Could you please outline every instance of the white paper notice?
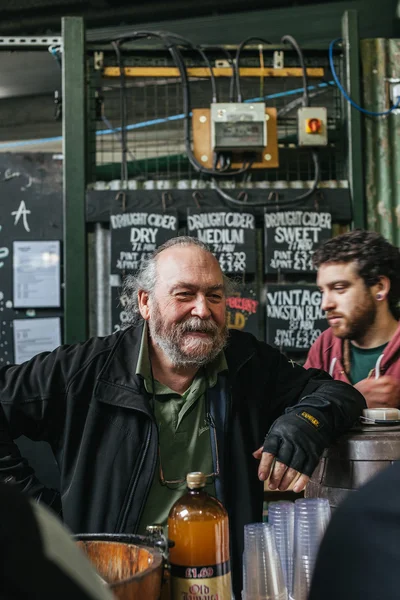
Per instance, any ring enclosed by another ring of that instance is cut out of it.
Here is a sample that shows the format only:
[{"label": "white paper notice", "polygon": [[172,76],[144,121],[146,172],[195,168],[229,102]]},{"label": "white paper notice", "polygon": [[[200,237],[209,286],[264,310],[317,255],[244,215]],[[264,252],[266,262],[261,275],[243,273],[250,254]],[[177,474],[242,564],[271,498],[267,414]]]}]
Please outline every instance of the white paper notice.
[{"label": "white paper notice", "polygon": [[49,307],[60,307],[60,241],[27,241],[25,242],[13,242],[13,274],[14,308]]},{"label": "white paper notice", "polygon": [[51,351],[61,345],[60,318],[33,318],[31,319],[23,319],[13,320],[14,349],[15,363],[19,364],[28,360],[40,352]]}]

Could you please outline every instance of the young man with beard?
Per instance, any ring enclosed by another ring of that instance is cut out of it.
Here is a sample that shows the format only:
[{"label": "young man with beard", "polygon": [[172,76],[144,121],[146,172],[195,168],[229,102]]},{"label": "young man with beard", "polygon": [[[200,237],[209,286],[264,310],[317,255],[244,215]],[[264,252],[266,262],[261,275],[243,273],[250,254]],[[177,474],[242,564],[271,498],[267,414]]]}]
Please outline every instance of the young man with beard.
[{"label": "young man with beard", "polygon": [[[203,243],[193,238],[180,236],[159,247],[136,275],[127,278],[125,294],[134,325],[113,335],[41,354],[24,364],[0,368],[0,476],[39,499],[61,509],[65,521],[74,532],[144,532],[146,525],[158,522],[165,524],[170,507],[184,491],[186,473],[201,470],[208,475],[208,490],[224,502],[230,517],[234,587],[240,598],[244,524],[262,519],[263,483],[271,472],[270,487],[285,490],[296,478],[295,491],[302,490],[326,446],[352,425],[366,404],[354,387],[334,381],[323,372],[305,369],[287,360],[281,353],[245,332],[227,331],[225,307],[229,284],[216,259]],[[22,434],[50,442],[61,469],[61,498],[42,486],[11,441]]]},{"label": "young man with beard", "polygon": [[400,407],[400,331],[399,322],[400,276],[400,251],[376,232],[355,230],[327,241],[314,255],[314,264],[318,268],[317,283],[322,293],[322,308],[326,313],[330,328],[322,333],[310,349],[305,366],[326,370],[334,379],[352,383],[364,396],[369,407]]}]

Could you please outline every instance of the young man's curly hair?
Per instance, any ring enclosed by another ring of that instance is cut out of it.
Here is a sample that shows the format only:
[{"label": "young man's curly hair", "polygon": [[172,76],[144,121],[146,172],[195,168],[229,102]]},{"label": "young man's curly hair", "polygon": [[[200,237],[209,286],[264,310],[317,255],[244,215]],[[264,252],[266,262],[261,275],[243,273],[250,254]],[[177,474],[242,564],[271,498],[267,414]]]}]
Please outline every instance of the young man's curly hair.
[{"label": "young man's curly hair", "polygon": [[400,250],[391,244],[381,235],[375,232],[362,230],[355,230],[330,239],[313,254],[313,263],[317,269],[324,263],[347,263],[355,261],[359,275],[368,287],[375,285],[379,280],[380,276],[385,276],[390,280],[391,285],[388,297],[389,308],[396,319],[400,318],[399,300],[400,296]]}]

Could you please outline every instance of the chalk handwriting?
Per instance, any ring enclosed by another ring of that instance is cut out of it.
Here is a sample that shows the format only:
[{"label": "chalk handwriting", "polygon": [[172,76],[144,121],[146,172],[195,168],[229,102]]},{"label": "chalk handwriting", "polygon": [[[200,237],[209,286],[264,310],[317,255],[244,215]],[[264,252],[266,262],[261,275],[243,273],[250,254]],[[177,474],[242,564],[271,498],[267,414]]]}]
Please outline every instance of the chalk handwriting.
[{"label": "chalk handwriting", "polygon": [[200,240],[208,245],[219,261],[222,271],[229,273],[239,273],[247,271],[255,266],[249,264],[249,258],[247,255],[249,251],[255,243],[255,238],[253,238],[255,231],[255,218],[253,214],[247,213],[240,213],[220,211],[213,212],[203,212],[188,214],[187,221],[189,233],[195,236]]},{"label": "chalk handwriting", "polygon": [[332,217],[330,213],[306,211],[281,211],[264,215],[266,239],[266,270],[294,272],[299,271],[314,271],[314,266],[312,260],[313,251],[325,240],[331,236]]},{"label": "chalk handwriting", "polygon": [[17,225],[21,217],[22,217],[23,225],[26,231],[30,233],[30,230],[27,219],[27,215],[32,213],[31,212],[31,211],[27,209],[24,201],[22,200],[17,211],[13,211],[10,215],[15,216],[14,225],[15,226]]},{"label": "chalk handwriting", "polygon": [[279,347],[297,350],[307,350],[319,336],[326,323],[324,312],[321,308],[321,294],[315,287],[308,289],[304,287],[273,290],[271,285],[267,293],[267,309],[268,341]]},{"label": "chalk handwriting", "polygon": [[139,226],[143,226],[158,227],[164,229],[175,230],[177,226],[177,217],[166,214],[142,213],[123,213],[110,216],[111,225],[112,229],[118,229],[126,227]]},{"label": "chalk handwriting", "polygon": [[33,178],[29,175],[27,175],[28,181],[28,183],[24,186],[21,187],[21,191],[24,191],[32,186],[33,182]]},{"label": "chalk handwriting", "polygon": [[1,247],[0,250],[0,268],[4,266],[4,262],[1,260],[9,256],[9,249],[6,247]]},{"label": "chalk handwriting", "polygon": [[13,173],[12,169],[9,168],[5,171],[3,180],[6,181],[7,181],[20,176],[20,174],[18,171],[14,172]]}]

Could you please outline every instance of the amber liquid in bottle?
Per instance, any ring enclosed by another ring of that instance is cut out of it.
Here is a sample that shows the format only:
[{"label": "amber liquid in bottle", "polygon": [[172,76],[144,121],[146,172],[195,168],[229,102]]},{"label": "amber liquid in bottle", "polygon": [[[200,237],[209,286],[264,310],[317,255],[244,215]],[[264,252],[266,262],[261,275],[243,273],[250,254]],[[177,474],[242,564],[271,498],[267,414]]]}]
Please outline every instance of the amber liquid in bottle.
[{"label": "amber liquid in bottle", "polygon": [[229,527],[227,511],[219,501],[204,491],[206,479],[202,473],[190,473],[187,477],[188,491],[172,506],[168,520],[168,538],[174,542],[174,547],[170,549],[169,557],[171,568],[171,600],[212,600],[231,600],[232,594],[229,545]]}]

